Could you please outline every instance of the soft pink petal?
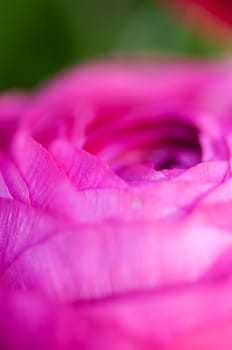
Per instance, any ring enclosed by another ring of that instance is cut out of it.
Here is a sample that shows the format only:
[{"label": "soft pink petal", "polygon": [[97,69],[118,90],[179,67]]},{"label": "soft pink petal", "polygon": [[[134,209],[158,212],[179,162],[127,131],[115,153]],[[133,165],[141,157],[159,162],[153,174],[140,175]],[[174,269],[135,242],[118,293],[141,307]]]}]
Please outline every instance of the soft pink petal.
[{"label": "soft pink petal", "polygon": [[207,329],[202,330],[191,333],[179,338],[178,340],[174,342],[174,345],[172,345],[167,349],[172,350],[217,350],[222,348],[225,350],[230,350],[232,345],[232,321],[229,321],[224,324],[223,323],[218,326]]},{"label": "soft pink petal", "polygon": [[9,140],[13,135],[19,127],[22,120],[25,109],[29,102],[29,97],[26,93],[20,92],[10,92],[8,93],[2,93],[0,96],[0,146],[4,148],[8,143]]},{"label": "soft pink petal", "polygon": [[48,239],[50,239],[57,234],[67,231],[71,226],[73,229],[73,224],[70,223],[61,219],[56,216],[52,216],[42,210],[35,209],[12,199],[5,199],[1,198],[0,201],[0,250],[1,254],[0,265],[0,269],[1,273],[11,265],[22,253],[38,244],[40,244]]},{"label": "soft pink petal", "polygon": [[[76,349],[87,350],[101,350],[107,348],[115,350],[149,350],[194,349],[207,350],[218,349],[215,345],[223,344],[225,349],[230,349],[231,343],[230,328],[232,307],[231,302],[231,281],[221,283],[187,288],[181,290],[175,289],[166,293],[151,293],[120,298],[70,305],[57,304],[35,295],[28,293],[10,292],[6,289],[1,288],[0,305],[1,309],[0,328],[0,345],[2,349],[21,350],[37,349],[72,350]],[[12,328],[15,332],[12,337]]]},{"label": "soft pink petal", "polygon": [[87,65],[65,72],[42,88],[35,95],[30,107],[27,111],[25,121],[33,134],[41,143],[46,144],[58,137],[64,137],[79,145],[83,145],[86,127],[90,130],[97,127],[102,127],[105,121],[118,118],[128,112],[143,106],[171,106],[175,108],[180,105],[192,109],[204,107],[207,112],[209,105],[200,104],[199,100],[203,91],[225,71],[229,75],[231,71],[231,65],[224,62],[217,64],[213,62],[205,64],[201,62],[171,61],[162,62],[158,61],[144,62],[122,61],[102,62]]},{"label": "soft pink petal", "polygon": [[[2,201],[3,208],[0,225],[5,227],[5,245],[3,239],[3,263],[2,277],[7,284],[25,288],[34,288],[42,291],[51,296],[64,300],[71,300],[93,298],[155,288],[165,288],[169,286],[194,282],[206,277],[212,266],[218,262],[232,247],[232,237],[227,231],[212,227],[207,216],[202,221],[202,216],[196,215],[189,219],[157,221],[155,225],[152,221],[139,221],[134,218],[132,222],[119,221],[74,227],[69,224],[64,225],[41,215],[12,204]],[[20,233],[21,239],[18,243],[17,238]],[[33,235],[28,235],[33,230]],[[46,222],[51,224],[46,226]]]},{"label": "soft pink petal", "polygon": [[3,153],[0,153],[0,169],[1,175],[9,192],[14,199],[17,200],[21,201],[25,203],[30,204],[30,194],[27,186],[19,170],[8,156]]},{"label": "soft pink petal", "polygon": [[88,308],[77,307],[53,303],[36,295],[25,293],[10,292],[1,288],[0,293],[1,298],[0,301],[1,312],[0,327],[0,347],[4,350],[29,350],[33,349],[56,350],[100,350],[106,347],[115,350],[130,350],[134,349],[141,350],[145,348],[148,350],[154,347],[158,350],[163,348],[157,347],[157,343],[154,339],[150,340],[145,337],[132,333],[127,327],[123,327],[114,316],[106,315],[106,317],[89,312]]},{"label": "soft pink petal", "polygon": [[52,144],[50,150],[56,161],[57,165],[61,167],[78,190],[84,190],[90,188],[117,188],[119,189],[127,187],[125,182],[123,181],[116,175],[113,172],[108,166],[100,161],[97,157],[77,148],[75,148],[66,142],[59,140]]}]

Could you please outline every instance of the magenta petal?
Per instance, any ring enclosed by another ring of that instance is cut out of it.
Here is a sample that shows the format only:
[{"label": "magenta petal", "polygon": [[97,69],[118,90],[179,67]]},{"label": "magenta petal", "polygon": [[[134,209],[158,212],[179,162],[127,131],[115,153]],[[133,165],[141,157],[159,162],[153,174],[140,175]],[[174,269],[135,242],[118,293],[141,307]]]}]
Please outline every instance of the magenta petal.
[{"label": "magenta petal", "polygon": [[4,180],[8,190],[12,197],[16,200],[18,200],[28,204],[30,204],[30,194],[28,190],[27,186],[20,172],[10,158],[5,155],[4,153],[0,153],[0,171]]},{"label": "magenta petal", "polygon": [[16,131],[23,119],[23,115],[29,100],[28,96],[22,92],[13,92],[0,95],[0,146],[3,147],[8,143],[10,139]]},{"label": "magenta petal", "polygon": [[[115,350],[130,350],[134,349],[143,350],[145,345],[147,350],[154,347],[158,350],[164,349],[157,346],[156,339],[147,340],[142,331],[141,334],[136,335],[128,329],[127,325],[119,324],[116,316],[112,311],[112,316],[106,313],[105,317],[100,314],[98,315],[89,311],[88,307],[72,307],[67,305],[57,304],[29,293],[24,293],[10,292],[1,288],[0,291],[0,305],[1,309],[0,330],[0,347],[4,350],[29,350],[33,349],[38,350],[42,348],[45,350],[72,350],[81,349],[92,350],[108,348]],[[102,310],[104,313],[104,304]],[[11,335],[13,330],[14,336]]]},{"label": "magenta petal", "polygon": [[[229,350],[232,344],[230,334],[224,330],[230,329],[232,308],[230,295],[232,289],[231,282],[221,283],[169,291],[168,293],[149,293],[144,295],[113,299],[95,303],[87,303],[72,305],[57,304],[35,295],[28,293],[10,292],[6,289],[0,288],[0,306],[1,310],[0,327],[0,349],[23,350],[38,349],[65,350],[86,349],[91,350],[109,348],[115,350],[142,350],[146,349],[169,350],[197,350],[217,350],[220,343],[224,345],[223,349]],[[12,337],[12,328],[15,332]],[[193,344],[198,345],[194,349]]]},{"label": "magenta petal", "polygon": [[[1,225],[8,221],[8,239],[3,256],[3,261],[8,258],[11,264],[4,264],[2,278],[7,284],[25,288],[34,288],[58,299],[74,301],[80,299],[97,298],[156,288],[162,288],[194,282],[205,277],[210,269],[232,246],[232,237],[228,232],[213,228],[207,220],[202,221],[200,215],[195,215],[192,220],[187,219],[175,222],[165,221],[157,222],[155,229],[152,222],[133,221],[132,223],[118,222],[73,227],[69,225],[63,227],[51,221],[51,226],[46,228],[46,217],[32,216],[33,212],[25,216],[20,208],[15,208],[12,220],[8,219],[7,212],[3,213]],[[15,238],[25,225],[25,242],[16,243]],[[31,237],[29,234],[32,229],[34,233]],[[21,248],[15,249],[20,244]]]},{"label": "magenta petal", "polygon": [[66,142],[59,140],[52,144],[51,148],[51,152],[55,159],[58,165],[64,170],[68,177],[78,190],[82,190],[90,188],[127,188],[126,183],[121,180],[118,176],[114,174],[112,170],[106,165],[99,160],[94,156],[82,150],[75,148]]},{"label": "magenta petal", "polygon": [[[0,250],[1,254],[0,267],[1,274],[7,269],[8,269],[15,260],[28,249],[30,249],[36,245],[46,241],[47,239],[51,239],[55,235],[68,229],[69,226],[74,227],[66,221],[60,219],[56,216],[52,216],[41,210],[36,210],[22,203],[13,200],[4,199],[0,198],[0,227],[5,229],[0,231]],[[14,281],[12,281],[13,285]]]},{"label": "magenta petal", "polygon": [[[124,218],[128,220],[133,217],[143,218],[155,215],[159,215],[163,212],[163,207],[159,208],[158,203],[154,204],[154,200],[153,196],[147,196],[147,190],[141,193],[124,188],[124,183],[115,176],[111,179],[118,182],[121,188],[92,189],[85,191],[78,192],[77,189],[64,173],[56,164],[50,153],[35,141],[21,134],[15,138],[11,148],[11,157],[19,170],[21,175],[30,195],[30,204],[34,207],[45,209],[58,215],[70,218],[76,222],[86,222],[98,221],[106,219],[113,219]],[[164,208],[167,213],[171,208]],[[173,203],[171,209],[173,212]],[[156,207],[158,211],[156,214]]]},{"label": "magenta petal", "polygon": [[30,202],[32,206],[47,210],[76,220],[76,215],[75,210],[79,203],[76,203],[77,193],[74,187],[62,171],[57,166],[51,155],[42,146],[32,139],[26,136],[23,133],[16,136],[13,140],[11,147],[11,152],[10,156],[20,173],[26,185],[30,195]]},{"label": "magenta petal", "polygon": [[190,105],[194,110],[199,99],[201,90],[204,90],[209,81],[221,71],[223,65],[207,64],[192,62],[158,62],[152,63],[136,60],[131,62],[123,61],[101,62],[65,72],[38,91],[26,113],[26,124],[36,139],[44,145],[48,144],[56,138],[63,137],[76,144],[83,146],[87,128],[100,127],[108,120],[117,119],[129,112],[143,106],[155,105],[156,109],[160,105],[165,106]]},{"label": "magenta petal", "polygon": [[231,211],[232,189],[230,165],[231,127],[228,117],[231,108],[227,89],[224,100],[217,101],[217,83],[221,75],[231,75],[231,64],[171,63],[142,64],[137,62],[112,62],[86,66],[69,72],[35,93],[28,104],[27,98],[0,98],[0,279],[5,288],[0,287],[0,349],[112,350],[157,349],[161,350],[210,349],[220,343],[225,349],[231,342],[230,336],[232,307],[231,303],[232,229]]},{"label": "magenta petal", "polygon": [[118,112],[122,112],[122,108],[139,105],[141,102],[145,105],[152,102],[167,99],[181,98],[186,100],[199,92],[199,87],[206,82],[216,68],[215,65],[203,65],[195,63],[178,62],[174,63],[169,62],[163,63],[157,61],[156,64],[137,60],[133,62],[121,61],[103,62],[93,65],[86,65],[79,69],[73,69],[61,75],[40,91],[36,100],[40,112],[43,108],[57,110],[61,106],[70,108],[75,102],[79,100],[87,102],[94,106],[102,107],[104,111]]},{"label": "magenta petal", "polygon": [[25,110],[26,106],[29,101],[29,97],[27,94],[20,91],[16,91],[14,92],[6,93],[2,93],[0,97],[0,118],[1,120],[8,119],[17,119],[21,117],[22,116],[22,112]]},{"label": "magenta petal", "polygon": [[12,198],[12,197],[7,186],[1,173],[0,174],[0,198]]}]

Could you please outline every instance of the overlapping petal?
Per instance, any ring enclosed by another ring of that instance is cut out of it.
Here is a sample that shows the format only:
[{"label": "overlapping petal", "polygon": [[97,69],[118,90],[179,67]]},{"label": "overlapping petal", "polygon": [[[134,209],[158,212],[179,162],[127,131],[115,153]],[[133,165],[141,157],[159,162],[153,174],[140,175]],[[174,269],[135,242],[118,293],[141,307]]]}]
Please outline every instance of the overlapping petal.
[{"label": "overlapping petal", "polygon": [[[226,96],[217,103],[217,82],[232,78],[231,64],[222,63],[164,63],[112,62],[86,66],[64,74],[28,97],[11,95],[0,98],[0,123],[2,136],[0,146],[0,280],[2,285],[0,289],[0,348],[16,350],[27,349],[89,350],[96,349],[142,349],[179,350],[196,348],[208,350],[227,339],[224,349],[229,349],[232,308],[230,304],[231,284],[232,221],[230,216],[232,198],[231,163],[230,101]],[[12,326],[15,330],[15,336],[11,337]]]}]

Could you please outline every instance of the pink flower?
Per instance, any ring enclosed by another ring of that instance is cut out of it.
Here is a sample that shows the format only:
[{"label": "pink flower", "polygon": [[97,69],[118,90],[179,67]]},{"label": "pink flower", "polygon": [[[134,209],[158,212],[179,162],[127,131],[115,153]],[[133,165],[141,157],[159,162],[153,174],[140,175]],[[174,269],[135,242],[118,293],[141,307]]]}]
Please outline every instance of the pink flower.
[{"label": "pink flower", "polygon": [[197,349],[202,350],[231,349],[232,293],[231,275],[232,223],[231,217],[232,183],[230,165],[231,143],[231,101],[228,87],[232,80],[232,67],[230,63],[165,62],[141,63],[129,61],[88,65],[66,72],[29,96],[19,95],[3,95],[0,99],[1,140],[0,145],[0,295],[0,349],[116,350],[147,349],[186,350]]}]

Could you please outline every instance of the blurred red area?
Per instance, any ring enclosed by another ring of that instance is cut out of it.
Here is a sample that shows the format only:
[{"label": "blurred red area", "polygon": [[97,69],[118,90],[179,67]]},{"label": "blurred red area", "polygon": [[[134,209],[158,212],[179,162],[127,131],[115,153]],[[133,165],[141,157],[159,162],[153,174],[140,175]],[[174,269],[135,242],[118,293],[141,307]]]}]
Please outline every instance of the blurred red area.
[{"label": "blurred red area", "polygon": [[189,7],[195,10],[198,9],[198,10],[202,9],[207,11],[208,13],[229,24],[232,25],[232,0],[176,0],[176,3]]},{"label": "blurred red area", "polygon": [[225,38],[228,45],[228,37],[231,43],[232,27],[232,0],[175,0],[169,1],[169,0],[165,3],[174,5],[174,10],[177,10],[177,13],[182,14],[183,22],[188,22],[194,27],[201,31],[202,34],[205,34],[218,42],[223,42]]},{"label": "blurred red area", "polygon": [[232,1],[230,0],[190,0],[190,2],[195,3],[203,7],[213,14],[221,19],[226,22],[232,24]]}]

